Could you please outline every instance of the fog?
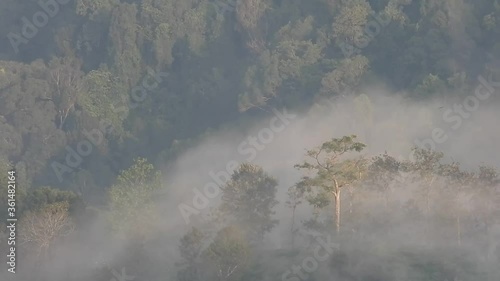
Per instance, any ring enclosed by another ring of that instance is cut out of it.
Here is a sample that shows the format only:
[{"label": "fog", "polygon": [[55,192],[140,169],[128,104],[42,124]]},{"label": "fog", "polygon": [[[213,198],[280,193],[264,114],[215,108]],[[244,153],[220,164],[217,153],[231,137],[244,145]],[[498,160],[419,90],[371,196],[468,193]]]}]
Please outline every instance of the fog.
[{"label": "fog", "polygon": [[[479,102],[476,110],[458,126],[452,127],[454,123],[443,120],[443,112],[464,101],[462,97],[446,104],[441,100],[415,102],[388,93],[381,87],[370,87],[364,91],[370,98],[372,108],[371,121],[362,118],[364,112],[357,107],[356,97],[349,96],[328,100],[322,100],[303,110],[287,110],[290,118],[281,126],[275,121],[274,131],[262,141],[262,131],[268,129],[277,112],[284,113],[283,109],[262,111],[261,117],[247,125],[236,124],[214,132],[185,151],[172,163],[160,163],[164,177],[162,194],[156,196],[161,218],[157,233],[144,245],[144,251],[134,262],[122,256],[135,241],[110,239],[106,216],[98,216],[76,235],[57,247],[55,257],[44,272],[52,281],[65,280],[70,276],[81,276],[82,280],[91,280],[99,271],[113,279],[112,270],[120,271],[122,267],[139,280],[175,280],[177,268],[179,239],[193,226],[209,230],[213,234],[222,227],[211,221],[210,215],[220,202],[220,195],[209,199],[208,206],[201,209],[199,214],[190,214],[187,222],[180,209],[182,203],[193,207],[194,189],[202,191],[204,186],[215,181],[209,174],[214,173],[223,183],[227,174],[232,173],[227,167],[246,162],[258,165],[278,180],[277,193],[277,204],[274,217],[280,222],[265,238],[262,247],[267,253],[263,258],[268,268],[263,275],[264,280],[273,280],[311,253],[314,243],[310,235],[322,236],[333,235],[333,230],[323,233],[305,228],[302,223],[313,217],[313,208],[305,201],[297,209],[295,224],[300,229],[295,247],[300,253],[282,258],[272,258],[272,251],[291,249],[291,209],[285,206],[288,188],[294,185],[303,174],[293,166],[305,160],[305,151],[330,139],[354,134],[368,147],[361,153],[368,158],[386,152],[402,161],[412,159],[411,147],[431,137],[434,128],[442,128],[447,138],[434,148],[445,153],[445,162],[458,161],[465,167],[474,169],[481,164],[500,166],[500,132],[498,128],[499,112],[495,110],[498,100],[496,91],[488,100]],[[430,217],[431,223],[421,219],[410,220],[400,209],[411,201],[411,194],[418,193],[418,184],[407,182],[393,185],[394,192],[390,196],[395,211],[385,210],[378,202],[376,192],[365,191],[364,196],[373,196],[373,200],[364,198],[360,201],[354,201],[356,212],[347,211],[349,199],[344,200],[344,229],[342,235],[334,239],[341,245],[338,253],[335,253],[314,272],[315,280],[349,280],[355,276],[372,276],[376,280],[412,280],[419,274],[413,265],[420,259],[426,259],[425,263],[443,263],[453,281],[464,280],[474,275],[458,265],[473,260],[478,267],[470,270],[484,274],[498,274],[500,227],[496,225],[489,228],[485,237],[481,231],[469,230],[464,234],[462,246],[458,248],[452,238],[436,225],[438,218]],[[259,146],[252,151],[250,144],[241,144],[253,136],[257,138]],[[320,211],[319,218],[329,220],[331,208]],[[463,206],[474,212],[475,204],[465,200]],[[10,276],[4,276],[1,280],[15,280]],[[472,212],[467,217],[477,217]],[[435,209],[445,208],[436,204]]]}]

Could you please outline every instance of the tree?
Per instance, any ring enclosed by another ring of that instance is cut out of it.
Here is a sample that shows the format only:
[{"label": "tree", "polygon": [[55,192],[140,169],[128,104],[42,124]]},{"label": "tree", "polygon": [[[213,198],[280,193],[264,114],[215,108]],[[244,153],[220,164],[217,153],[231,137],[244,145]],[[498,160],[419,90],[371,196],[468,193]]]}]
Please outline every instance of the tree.
[{"label": "tree", "polygon": [[[313,173],[313,176],[304,176],[297,185],[312,194],[308,199],[310,203],[316,207],[321,208],[327,206],[332,200],[335,206],[335,212],[336,232],[340,234],[341,218],[341,191],[350,186],[361,179],[365,170],[366,162],[363,157],[355,158],[345,158],[349,152],[361,152],[367,145],[356,141],[356,136],[352,135],[339,138],[334,138],[311,150],[308,150],[306,155],[310,159],[305,161],[301,164],[295,165],[296,168],[305,170]],[[314,187],[316,192],[312,192]]]},{"label": "tree", "polygon": [[334,36],[338,40],[343,43],[346,43],[352,45],[358,45],[361,41],[364,34],[364,27],[368,21],[368,17],[372,11],[369,3],[364,0],[356,0],[352,1],[349,1],[341,8],[340,13],[335,19],[332,27]]},{"label": "tree", "polygon": [[309,41],[286,40],[279,43],[275,50],[275,54],[279,59],[279,65],[280,75],[283,80],[292,78],[296,78],[300,76],[302,68],[306,66],[309,66],[317,62],[322,56],[322,47]]},{"label": "tree", "polygon": [[161,176],[160,172],[156,171],[153,165],[148,163],[146,159],[142,158],[137,158],[132,166],[128,169],[124,171],[118,176],[117,181],[111,188],[109,192],[110,198],[110,217],[113,228],[122,234],[135,236],[137,235],[142,238],[153,230],[158,218],[158,213],[155,205],[153,201],[154,192],[161,188]]},{"label": "tree", "polygon": [[244,92],[239,95],[238,100],[238,107],[240,111],[245,111],[253,107],[257,107],[265,105],[268,100],[277,96],[277,91],[283,80],[280,76],[279,65],[279,58],[268,50],[265,50],[259,57],[258,64],[252,65],[247,69],[243,79],[244,88]]},{"label": "tree", "polygon": [[367,179],[367,184],[372,188],[378,191],[383,195],[384,199],[385,207],[388,208],[388,203],[389,193],[392,191],[394,182],[397,181],[402,169],[400,162],[393,157],[388,155],[386,151],[383,155],[376,156],[372,159],[371,163],[368,168]]},{"label": "tree", "polygon": [[82,81],[83,73],[80,69],[81,64],[78,60],[71,58],[54,58],[49,64],[49,69],[48,79],[52,88],[52,97],[46,97],[52,99],[58,110],[57,119],[57,125],[59,129],[62,129],[69,114],[74,108],[82,91]]},{"label": "tree", "polygon": [[247,70],[244,77],[244,93],[240,95],[238,103],[241,111],[244,111],[250,108],[265,105],[267,101],[278,96],[279,89],[283,82],[299,78],[305,68],[316,64],[322,57],[322,51],[323,47],[319,44],[316,44],[309,40],[294,40],[286,39],[279,42],[272,51],[266,50],[261,53],[257,64],[250,66]]},{"label": "tree", "polygon": [[268,7],[264,0],[243,0],[239,1],[236,7],[236,11],[237,19],[239,23],[247,32],[251,34],[255,32],[261,18]]},{"label": "tree", "polygon": [[365,57],[361,55],[358,55],[351,58],[347,58],[342,60],[339,65],[336,69],[326,74],[321,81],[322,86],[320,92],[322,94],[328,96],[339,94],[352,91],[354,87],[358,85],[361,78],[366,72],[369,68],[369,60]]},{"label": "tree", "polygon": [[267,0],[244,0],[240,1],[237,1],[236,12],[236,17],[240,28],[247,39],[247,47],[254,52],[258,54],[264,49],[265,43],[263,37],[265,36],[259,31],[259,26],[262,26],[262,19],[264,14],[269,7]]},{"label": "tree", "polygon": [[269,232],[278,222],[271,217],[274,214],[273,207],[279,202],[275,201],[277,181],[266,173],[261,167],[246,163],[241,165],[232,175],[230,180],[222,189],[222,202],[220,208],[221,214],[246,231],[251,241],[260,241],[265,233]]},{"label": "tree", "polygon": [[93,19],[100,14],[101,14],[105,11],[109,14],[110,11],[114,5],[117,5],[116,0],[78,0],[76,3],[76,11],[78,15],[84,16],[88,16],[91,20]]},{"label": "tree", "polygon": [[111,68],[113,72],[128,89],[132,89],[136,85],[140,78],[140,74],[143,68],[142,59],[137,40],[138,29],[137,18],[137,8],[136,4],[122,3],[115,6],[111,14],[108,38],[108,55],[111,60]]},{"label": "tree", "polygon": [[41,187],[29,190],[29,191],[26,197],[24,205],[27,210],[39,210],[45,206],[62,202],[68,202],[68,211],[72,214],[76,215],[84,209],[83,202],[79,196],[74,193],[70,191],[65,191],[45,186]]},{"label": "tree", "polygon": [[470,203],[465,201],[470,187],[474,185],[475,174],[470,172],[462,171],[458,162],[453,162],[453,163],[441,165],[441,174],[445,177],[447,188],[447,199],[451,199],[452,203],[452,208],[455,219],[456,233],[456,237],[458,246],[462,246],[462,215]]},{"label": "tree", "polygon": [[57,116],[59,116],[55,90],[49,83],[50,70],[42,60],[37,60],[29,64],[1,61],[0,68],[4,71],[0,73],[0,88],[2,88],[0,95],[0,129],[2,133],[0,148],[6,148],[0,154],[12,159],[16,159],[16,166],[21,160],[26,166],[26,177],[28,182],[32,181],[35,176],[39,176],[46,165],[46,161],[64,149],[67,139],[66,133],[58,128]]},{"label": "tree", "polygon": [[406,171],[412,173],[414,181],[419,182],[422,188],[424,200],[424,209],[429,216],[431,210],[430,207],[434,183],[439,177],[442,172],[442,167],[441,161],[444,156],[443,152],[438,152],[428,149],[416,147],[412,148],[413,161],[407,161],[403,164]]},{"label": "tree", "polygon": [[111,124],[113,128],[113,132],[117,135],[122,135],[124,131],[122,124],[125,119],[128,115],[130,109],[129,102],[129,96],[126,89],[123,84],[118,81],[120,80],[107,70],[105,69],[91,70],[83,79],[83,89],[85,93],[80,99],[79,103],[83,108],[87,114],[94,118],[101,120],[108,120]]},{"label": "tree", "polygon": [[67,236],[74,231],[75,226],[69,214],[69,202],[58,202],[56,203],[46,205],[38,210],[27,212],[21,220],[19,233],[20,239],[22,244],[31,244],[30,248],[35,247],[37,254],[37,258],[44,254],[45,258],[49,255],[53,245],[58,238]]},{"label": "tree", "polygon": [[201,280],[201,268],[200,261],[201,255],[203,251],[203,245],[206,235],[201,232],[198,228],[194,227],[181,238],[179,249],[180,253],[183,260],[179,265],[183,267],[178,273],[178,277],[179,281],[194,281]]},{"label": "tree", "polygon": [[[481,217],[485,226],[485,235],[489,239],[491,229],[496,222],[497,224],[500,213],[500,209],[498,206],[498,201],[500,198],[500,172],[496,168],[489,166],[481,165],[477,174],[475,182],[477,184],[474,201],[477,209],[475,210]],[[488,241],[488,246],[491,245],[491,241]]]},{"label": "tree", "polygon": [[210,265],[209,272],[211,272],[217,276],[217,280],[223,281],[230,280],[238,280],[237,276],[241,274],[248,265],[248,263],[250,256],[250,249],[244,234],[237,226],[230,226],[221,230],[210,245],[203,253],[203,255],[206,261],[206,264]]},{"label": "tree", "polygon": [[408,22],[408,16],[403,12],[403,8],[400,6],[411,4],[411,0],[390,0],[387,4],[384,9],[384,13],[387,17],[393,21],[399,22],[400,24],[404,24]]},{"label": "tree", "polygon": [[433,94],[438,93],[440,94],[444,92],[446,87],[445,82],[440,79],[437,75],[429,74],[429,75],[425,77],[421,83],[416,87],[415,92],[422,97],[427,97],[432,95]]}]

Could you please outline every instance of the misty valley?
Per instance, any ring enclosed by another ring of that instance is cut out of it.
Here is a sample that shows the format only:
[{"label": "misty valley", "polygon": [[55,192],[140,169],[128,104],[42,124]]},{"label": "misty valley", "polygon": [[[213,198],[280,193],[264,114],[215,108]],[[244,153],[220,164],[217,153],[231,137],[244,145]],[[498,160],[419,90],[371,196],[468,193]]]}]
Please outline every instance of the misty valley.
[{"label": "misty valley", "polygon": [[0,281],[500,281],[500,0],[35,0],[31,1],[1,0],[0,5],[0,256]]}]

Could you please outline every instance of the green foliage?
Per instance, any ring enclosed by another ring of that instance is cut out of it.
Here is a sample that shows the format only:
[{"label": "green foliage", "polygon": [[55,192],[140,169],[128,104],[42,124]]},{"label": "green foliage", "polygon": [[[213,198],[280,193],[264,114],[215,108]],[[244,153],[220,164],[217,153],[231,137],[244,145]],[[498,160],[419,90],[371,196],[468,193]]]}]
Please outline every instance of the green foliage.
[{"label": "green foliage", "polygon": [[380,155],[374,157],[369,165],[367,179],[368,177],[368,183],[371,188],[381,191],[386,191],[391,188],[391,184],[398,179],[398,177],[403,170],[402,163],[397,160],[385,152],[384,154]]},{"label": "green foliage", "polygon": [[30,64],[1,61],[0,66],[0,86],[3,90],[0,94],[0,126],[2,130],[2,139],[0,147],[5,148],[0,154],[11,159],[18,159],[16,165],[22,161],[26,167],[26,176],[28,183],[42,171],[48,160],[65,147],[66,137],[65,133],[60,128],[60,123],[56,116],[62,116],[58,110],[57,103],[51,96],[52,89],[47,78],[48,68],[42,61],[38,60]]},{"label": "green foliage", "polygon": [[336,17],[332,27],[334,36],[339,42],[343,42],[352,45],[357,45],[361,42],[364,32],[364,27],[368,21],[368,16],[372,11],[369,3],[364,0],[356,0],[354,1],[348,1],[341,7],[340,14]]},{"label": "green foliage", "polygon": [[53,204],[62,202],[66,202],[69,204],[68,207],[69,212],[73,214],[81,213],[83,209],[83,203],[80,197],[74,193],[70,191],[65,191],[56,189],[49,187],[46,186],[30,190],[27,195],[24,204],[26,209],[34,211],[41,209],[45,206]]},{"label": "green foliage", "polygon": [[137,42],[137,33],[138,29],[137,20],[137,5],[125,3],[119,5],[114,8],[111,14],[111,20],[109,30],[109,40],[108,53],[111,60],[112,68],[115,74],[126,87],[133,88],[139,81],[143,68],[142,57]]},{"label": "green foliage", "polygon": [[[368,129],[374,120],[372,100],[376,99],[377,92],[358,95],[360,88],[375,79],[409,99],[445,98],[473,92],[478,83],[473,79],[483,72],[497,77],[500,72],[497,59],[500,54],[500,1],[430,0],[419,1],[401,0],[296,0],[282,1],[260,0],[128,0],[78,0],[65,5],[27,42],[10,42],[12,34],[22,34],[25,16],[29,21],[42,8],[34,1],[5,0],[0,3],[0,29],[7,39],[0,49],[0,193],[7,194],[5,172],[14,165],[18,172],[17,198],[20,214],[25,213],[38,228],[51,226],[43,220],[57,213],[64,221],[84,212],[83,199],[101,207],[109,203],[111,226],[139,242],[155,231],[159,214],[152,198],[161,185],[159,173],[143,159],[137,159],[133,166],[120,172],[124,165],[139,155],[150,158],[163,155],[161,161],[168,163],[204,138],[206,133],[260,118],[257,109],[270,106],[304,107],[322,96],[355,94],[353,118],[367,128],[363,137],[369,140]],[[305,170],[304,177],[290,191],[288,205],[294,209],[306,198],[314,207],[322,208],[335,201],[340,206],[340,190],[351,205],[346,221],[350,242],[356,243],[359,236],[380,231],[392,239],[389,219],[408,221],[419,230],[420,209],[427,210],[425,226],[434,228],[446,240],[485,241],[473,244],[489,263],[496,263],[494,250],[484,250],[492,244],[486,238],[498,224],[499,176],[495,167],[480,166],[477,171],[465,169],[469,163],[446,163],[443,153],[416,148],[411,161],[400,162],[387,153],[368,160],[358,156],[365,148],[353,135],[331,140],[307,153],[308,160],[296,167]],[[275,216],[277,181],[258,167],[246,163],[236,171],[225,188],[220,211],[236,225],[222,230],[212,242],[208,230],[194,229],[181,240],[180,255],[187,261],[178,277],[182,280],[251,280],[268,278],[268,264],[248,261],[250,244],[276,228]],[[74,149],[86,137],[83,133],[102,120],[111,121],[115,135],[107,135],[105,144],[86,158],[60,186],[66,190],[78,190],[80,194],[56,189],[50,164],[55,160],[66,159],[68,146]],[[446,265],[435,260],[448,256],[439,253],[434,257],[419,253],[407,258],[411,274],[403,277],[418,280],[452,280],[459,275],[465,280],[485,279],[470,264],[451,258]],[[381,274],[379,263],[367,274],[350,273],[352,267],[367,268],[367,262],[356,263],[356,258],[338,254],[330,270],[344,280],[402,280]],[[138,109],[129,108],[129,95],[134,87],[141,85],[148,69],[168,71],[169,77],[157,88],[148,92],[148,98]],[[391,205],[391,216],[379,216],[379,200],[372,192],[382,195]],[[390,20],[391,24],[380,24],[380,28],[365,48],[367,30],[381,18]],[[417,119],[425,119],[428,129],[434,129],[432,108],[419,111]],[[356,55],[346,57],[337,46],[348,44],[361,48]],[[409,198],[405,203],[390,196],[402,183]],[[311,230],[327,230],[317,216],[305,224]],[[363,214],[354,207],[376,204],[372,214]],[[393,127],[402,148],[407,145],[400,127]],[[402,266],[391,260],[382,260],[385,266]],[[44,280],[43,276],[35,275],[21,280]],[[0,203],[0,214],[6,214],[6,201]],[[388,245],[381,245],[376,253],[379,258]],[[308,279],[321,279],[321,269]],[[56,240],[40,240],[45,248]],[[212,243],[204,253],[204,242]],[[234,4],[226,10],[220,4]],[[289,265],[290,259],[278,259]],[[300,226],[292,224],[292,232]],[[404,112],[394,118],[406,117]],[[414,182],[404,182],[409,176]],[[357,186],[365,187],[355,193]]]},{"label": "green foliage", "polygon": [[79,103],[83,108],[87,114],[99,120],[106,120],[112,125],[114,134],[121,135],[125,132],[124,131],[122,124],[125,119],[128,115],[129,109],[129,97],[125,88],[112,73],[103,69],[91,71],[85,76],[83,90],[84,88],[85,94],[80,98]]},{"label": "green foliage", "polygon": [[260,241],[265,233],[270,232],[273,227],[277,224],[277,220],[271,218],[274,214],[273,207],[278,203],[275,199],[278,184],[276,180],[267,174],[261,167],[247,163],[241,165],[232,175],[230,180],[222,189],[222,202],[220,209],[222,215],[228,218],[248,233],[248,238],[253,240]]},{"label": "green foliage", "polygon": [[259,58],[259,65],[253,65],[248,68],[245,74],[244,78],[245,92],[239,95],[238,105],[239,111],[245,111],[253,107],[265,105],[270,98],[277,95],[277,90],[283,81],[280,75],[279,66],[279,59],[276,55],[272,55],[270,51],[265,50]]},{"label": "green foliage", "polygon": [[145,235],[152,231],[158,218],[158,214],[153,199],[155,192],[161,188],[161,174],[155,170],[153,165],[148,163],[146,159],[141,158],[137,158],[132,166],[128,169],[120,173],[115,184],[111,188],[109,192],[110,200],[110,218],[113,228],[119,232],[123,232],[127,235]]},{"label": "green foliage", "polygon": [[295,78],[300,75],[300,71],[303,67],[311,65],[317,62],[321,57],[321,47],[315,44],[310,41],[282,41],[277,47],[275,52],[278,57],[280,74],[282,79],[286,79]]},{"label": "green foliage", "polygon": [[189,262],[193,262],[200,256],[203,244],[203,240],[205,236],[199,229],[193,227],[190,232],[183,236],[180,242],[181,244],[179,247],[181,254],[182,258]]},{"label": "green foliage", "polygon": [[257,27],[260,18],[261,18],[267,7],[267,1],[263,0],[245,0],[239,2],[236,7],[237,18],[240,24],[246,29],[251,31]]},{"label": "green foliage", "polygon": [[417,86],[416,91],[420,96],[427,97],[437,93],[440,94],[445,90],[446,86],[445,87],[445,82],[441,80],[438,76],[430,74],[429,75],[425,77],[422,83]]},{"label": "green foliage", "polygon": [[202,254],[204,243],[204,239],[207,237],[197,228],[193,227],[192,229],[181,238],[179,249],[183,261],[178,265],[182,267],[178,273],[178,281],[193,281],[200,280],[201,274],[200,269],[198,264],[198,260]]},{"label": "green foliage", "polygon": [[321,59],[322,55],[322,48],[319,44],[315,44],[310,41],[287,40],[279,42],[272,52],[268,50],[264,51],[260,56],[258,65],[253,65],[248,68],[244,78],[245,92],[239,98],[239,107],[240,111],[245,111],[252,107],[265,105],[268,100],[277,97],[279,88],[282,84],[285,81],[299,78],[306,67],[313,65]]},{"label": "green foliage", "polygon": [[66,121],[70,114],[74,111],[75,105],[82,93],[82,79],[83,73],[80,69],[81,63],[75,59],[69,58],[55,58],[50,61],[48,66],[49,72],[46,78],[48,80],[51,87],[51,99],[55,105],[58,113],[56,117],[56,123],[59,129],[63,129]]},{"label": "green foliage", "polygon": [[[397,0],[373,1],[360,0],[338,1],[327,0],[293,1],[247,0],[243,1],[165,0],[120,1],[116,0],[78,0],[69,8],[60,4],[60,15],[49,19],[51,28],[40,28],[41,34],[28,43],[20,43],[18,54],[13,53],[8,43],[3,46],[0,67],[0,127],[4,140],[0,142],[1,154],[26,163],[29,180],[37,178],[37,186],[47,184],[50,179],[43,170],[49,160],[64,155],[64,147],[82,138],[80,131],[91,123],[88,119],[111,120],[120,141],[108,137],[107,150],[101,149],[102,157],[111,159],[110,163],[123,161],[120,155],[139,154],[150,157],[170,148],[174,140],[194,139],[210,127],[214,128],[232,121],[242,113],[251,109],[278,105],[301,106],[309,103],[321,94],[329,96],[358,91],[358,86],[367,81],[369,71],[389,86],[407,94],[412,98],[430,98],[438,95],[449,96],[472,91],[477,73],[463,67],[474,65],[473,70],[487,67],[491,63],[475,56],[478,45],[483,52],[498,56],[498,43],[500,6],[498,1],[421,1]],[[134,86],[139,86],[148,66],[158,71],[163,70],[176,75],[149,95],[142,109],[130,111],[124,100]],[[20,15],[32,15],[41,8],[35,4],[7,1],[1,5],[2,30],[7,34],[21,31]],[[366,27],[379,21],[375,15],[399,24],[380,24],[380,32],[355,56],[344,59],[338,48],[340,43],[355,45],[365,40]],[[59,74],[60,80],[54,79],[54,74]]]},{"label": "green foliage", "polygon": [[341,94],[345,92],[349,92],[353,90],[358,84],[363,74],[365,74],[369,67],[369,61],[365,56],[359,55],[352,58],[347,58],[342,60],[339,65],[336,69],[326,74],[323,78],[321,82],[322,87],[321,90],[321,94],[329,96]]},{"label": "green foliage", "polygon": [[116,0],[77,0],[76,5],[76,14],[83,16],[88,16],[91,20],[100,15],[104,13],[105,11],[109,13],[113,6],[118,4]]},{"label": "green foliage", "polygon": [[155,29],[154,36],[154,41],[153,41],[155,52],[155,57],[159,65],[170,65],[174,59],[172,55],[172,50],[174,45],[175,39],[175,35],[172,26],[168,23],[162,23]]},{"label": "green foliage", "polygon": [[238,277],[241,273],[247,267],[250,256],[250,249],[244,234],[239,228],[233,226],[229,226],[218,232],[214,240],[207,249],[203,252],[203,256],[207,259],[207,263],[211,265],[209,271],[216,276],[217,280],[238,280]]},{"label": "green foliage", "polygon": [[291,22],[280,28],[280,29],[276,34],[276,38],[281,41],[288,40],[304,40],[311,39],[311,35],[315,32],[314,20],[314,16],[307,16],[307,17],[292,24]]},{"label": "green foliage", "polygon": [[444,156],[443,152],[439,152],[428,149],[417,147],[412,148],[413,155],[413,160],[405,162],[405,166],[409,171],[413,171],[417,172],[420,177],[424,178],[431,177],[439,173],[442,167],[441,162]]},{"label": "green foliage", "polygon": [[341,189],[350,185],[361,178],[365,168],[365,160],[362,158],[356,159],[350,158],[346,158],[347,155],[354,152],[360,152],[364,149],[366,145],[356,141],[356,135],[351,135],[333,139],[324,143],[320,146],[314,149],[306,151],[310,160],[306,161],[301,164],[295,165],[296,168],[308,170],[314,172],[314,177],[304,176],[297,185],[301,188],[305,188],[308,192],[312,192],[314,187],[320,189],[310,197],[310,202],[317,207],[321,208],[327,205],[326,198],[331,198],[329,194],[340,194]]}]

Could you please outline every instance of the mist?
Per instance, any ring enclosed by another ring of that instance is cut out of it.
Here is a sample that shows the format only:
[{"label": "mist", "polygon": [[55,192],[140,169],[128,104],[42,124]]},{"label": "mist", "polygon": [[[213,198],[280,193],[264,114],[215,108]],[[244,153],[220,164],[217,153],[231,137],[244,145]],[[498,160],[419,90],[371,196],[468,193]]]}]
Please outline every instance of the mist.
[{"label": "mist", "polygon": [[280,1],[276,0],[128,0],[40,0],[28,4],[10,0],[0,4],[2,42],[0,52],[0,191],[5,194],[0,211],[7,219],[0,223],[0,252],[8,254],[0,271],[0,281],[455,281],[500,281],[500,110],[500,6],[497,1],[323,0]]},{"label": "mist", "polygon": [[[189,148],[163,169],[162,194],[155,201],[162,217],[152,239],[145,243],[141,257],[147,256],[149,261],[139,259],[126,269],[140,280],[170,280],[176,277],[179,241],[185,233],[194,226],[214,231],[222,226],[211,221],[211,216],[221,201],[220,195],[209,199],[209,204],[196,214],[190,214],[187,222],[179,207],[183,203],[192,206],[196,188],[202,192],[205,185],[215,181],[211,174],[224,183],[225,177],[221,174],[231,174],[234,170],[228,170],[228,163],[233,167],[246,162],[261,166],[267,173],[278,180],[274,218],[280,222],[266,236],[260,249],[267,253],[295,248],[298,252],[275,261],[269,254],[264,258],[270,270],[263,275],[264,280],[276,280],[274,274],[280,274],[309,254],[315,242],[311,237],[333,235],[333,230],[324,231],[301,229],[292,248],[291,243],[291,210],[286,205],[288,189],[296,184],[302,174],[294,165],[304,160],[306,150],[318,146],[328,139],[354,134],[368,147],[361,154],[368,158],[387,152],[402,161],[412,158],[411,148],[426,139],[431,138],[434,128],[442,128],[448,139],[432,148],[445,153],[447,162],[456,161],[473,170],[480,164],[499,166],[500,152],[498,145],[500,138],[497,122],[500,113],[494,109],[498,100],[494,95],[486,102],[481,102],[476,110],[456,130],[442,119],[442,112],[457,103],[446,104],[437,100],[421,102],[409,101],[378,89],[365,90],[373,109],[371,123],[364,123],[354,96],[320,101],[303,111],[286,111],[293,118],[250,152],[242,154],[242,147],[253,147],[244,143],[254,136],[259,142],[259,133],[268,128],[271,120],[277,117],[270,110],[249,125],[222,129],[201,140],[193,147]],[[456,264],[462,259],[475,262],[476,268],[485,274],[497,272],[500,231],[499,225],[490,227],[486,236],[479,236],[472,230],[464,235],[461,247],[457,248],[453,238],[434,225],[430,227],[423,219],[409,220],[402,211],[393,212],[380,207],[378,193],[359,185],[365,195],[373,199],[350,199],[357,210],[352,214],[343,205],[345,233],[335,239],[340,246],[326,262],[321,263],[314,273],[316,280],[332,280],[330,276],[335,276],[334,280],[351,280],[342,274],[365,276],[387,280],[411,280],[418,259],[426,257],[429,263],[452,263],[445,267],[453,280],[468,280],[467,270]],[[137,244],[141,241],[110,239],[106,217],[98,216],[76,237],[71,237],[66,244],[60,245],[46,275],[53,280],[64,280],[71,275],[91,276],[100,271],[110,275],[112,270],[121,270],[120,263],[130,264],[130,260],[124,261],[121,257],[131,244]],[[419,188],[418,184],[408,181],[393,185],[394,192],[390,195],[392,206],[404,210],[410,206]],[[329,208],[318,213],[304,201],[296,210],[295,221],[296,226],[304,227],[303,223],[316,216],[326,222],[331,219]],[[333,260],[342,257],[347,259],[348,269],[337,270]],[[471,209],[469,217],[481,216],[474,213],[475,203],[467,202],[463,207]],[[379,265],[383,263],[390,264],[390,268]],[[439,218],[429,217],[431,221]]]}]

